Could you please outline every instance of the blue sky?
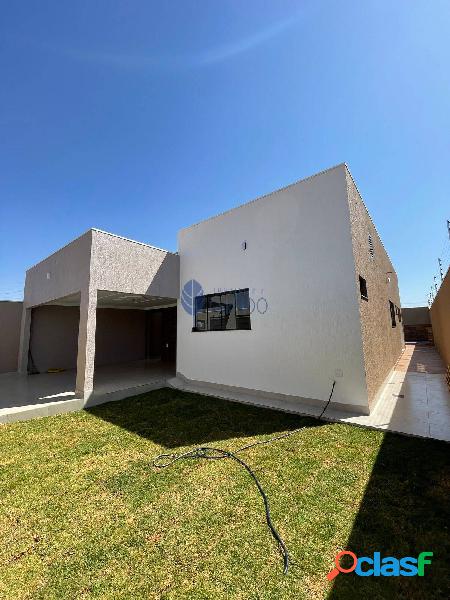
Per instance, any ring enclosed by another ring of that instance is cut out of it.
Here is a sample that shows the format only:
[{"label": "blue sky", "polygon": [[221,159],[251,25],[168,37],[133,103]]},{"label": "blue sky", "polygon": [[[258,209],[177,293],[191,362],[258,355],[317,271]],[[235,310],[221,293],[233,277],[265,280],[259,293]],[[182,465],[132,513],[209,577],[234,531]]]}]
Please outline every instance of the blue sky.
[{"label": "blue sky", "polygon": [[450,217],[450,9],[449,1],[258,2],[251,0],[153,2],[71,1],[3,3],[0,27],[0,298],[22,298],[24,270],[89,228],[96,227],[175,251],[178,229],[341,162],[347,162],[399,275],[403,304],[424,304],[438,268],[437,257],[441,255],[448,266],[450,247],[446,233],[446,219]]}]

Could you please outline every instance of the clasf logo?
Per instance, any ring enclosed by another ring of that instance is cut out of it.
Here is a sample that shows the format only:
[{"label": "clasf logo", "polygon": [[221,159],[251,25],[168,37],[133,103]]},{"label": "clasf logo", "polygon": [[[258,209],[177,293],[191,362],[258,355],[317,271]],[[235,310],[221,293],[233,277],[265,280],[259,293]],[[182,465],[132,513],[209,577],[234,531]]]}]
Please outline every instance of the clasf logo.
[{"label": "clasf logo", "polygon": [[[338,553],[335,558],[335,568],[328,573],[327,578],[331,581],[340,573],[348,574],[352,572],[359,576],[424,576],[425,565],[430,565],[433,552],[421,552],[417,558],[409,556],[403,557],[399,559],[391,556],[381,558],[380,552],[374,552],[373,557],[357,557],[355,553],[345,550]],[[352,564],[348,567],[343,567],[340,562],[345,555],[352,559]]]}]

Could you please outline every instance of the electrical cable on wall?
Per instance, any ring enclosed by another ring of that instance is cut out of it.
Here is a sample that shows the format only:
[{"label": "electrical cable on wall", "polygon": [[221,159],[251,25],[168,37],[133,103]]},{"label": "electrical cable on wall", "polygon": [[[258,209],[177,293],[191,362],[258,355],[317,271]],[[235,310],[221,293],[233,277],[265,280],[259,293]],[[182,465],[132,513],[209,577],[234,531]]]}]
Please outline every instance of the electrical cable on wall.
[{"label": "electrical cable on wall", "polygon": [[[195,459],[218,460],[226,458],[230,458],[242,466],[252,478],[263,500],[267,525],[272,535],[276,541],[283,559],[283,563],[284,567],[283,571],[286,575],[289,568],[290,556],[285,543],[275,527],[271,519],[269,502],[266,494],[255,474],[248,464],[236,455],[253,447],[266,444],[289,437],[305,429],[305,427],[301,427],[289,432],[263,440],[248,444],[238,449],[233,452],[219,448],[204,446],[195,448],[191,450],[181,453],[161,454],[153,459],[153,467],[160,469],[165,468],[180,460],[189,459]],[[317,419],[321,420],[331,401],[334,392],[336,381],[333,381],[332,387],[328,400]]]}]

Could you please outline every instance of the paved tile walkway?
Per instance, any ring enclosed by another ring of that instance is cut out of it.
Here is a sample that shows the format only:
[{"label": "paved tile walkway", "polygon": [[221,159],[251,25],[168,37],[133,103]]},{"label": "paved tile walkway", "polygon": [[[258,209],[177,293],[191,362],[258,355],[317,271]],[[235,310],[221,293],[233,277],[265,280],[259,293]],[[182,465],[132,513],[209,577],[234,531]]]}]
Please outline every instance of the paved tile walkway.
[{"label": "paved tile walkway", "polygon": [[445,367],[443,362],[435,347],[425,343],[406,343],[405,350],[395,367],[395,371],[406,373],[417,373],[440,374],[445,374]]},{"label": "paved tile walkway", "polygon": [[407,343],[406,347],[382,393],[379,400],[369,416],[353,416],[341,418],[338,414],[329,413],[340,421],[392,431],[450,441],[450,395],[445,380],[445,367],[439,355],[434,347],[425,343]]},{"label": "paved tile walkway", "polygon": [[[404,352],[396,365],[377,402],[370,415],[360,415],[336,409],[331,402],[323,418],[329,420],[411,435],[450,441],[450,394],[445,383],[444,366],[434,347],[420,344],[407,344]],[[228,389],[226,391],[213,386],[195,384],[176,377],[168,380],[168,384],[175,388],[245,403],[311,416],[319,416],[322,408],[297,400],[279,400],[266,398],[256,392],[244,393]]]}]

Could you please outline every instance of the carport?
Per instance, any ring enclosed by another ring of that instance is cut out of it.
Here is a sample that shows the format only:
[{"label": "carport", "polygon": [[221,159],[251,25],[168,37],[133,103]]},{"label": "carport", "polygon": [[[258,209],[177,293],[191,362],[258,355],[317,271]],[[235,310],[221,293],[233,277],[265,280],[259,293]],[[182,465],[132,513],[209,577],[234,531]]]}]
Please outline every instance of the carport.
[{"label": "carport", "polygon": [[[175,374],[176,336],[176,303],[171,299],[98,290],[97,295],[93,395],[142,385],[163,373],[170,375]],[[28,372],[35,375],[53,372],[74,371],[76,375],[80,313],[80,294],[78,293],[32,308],[31,313]]]},{"label": "carport", "polygon": [[19,357],[19,374],[27,380],[12,386],[27,391],[28,402],[32,402],[33,388],[38,395],[45,380],[46,398],[58,401],[69,395],[84,406],[120,398],[165,384],[166,378],[175,374],[176,340],[176,307],[179,289],[179,257],[173,253],[98,230],[93,229],[27,271]]}]

